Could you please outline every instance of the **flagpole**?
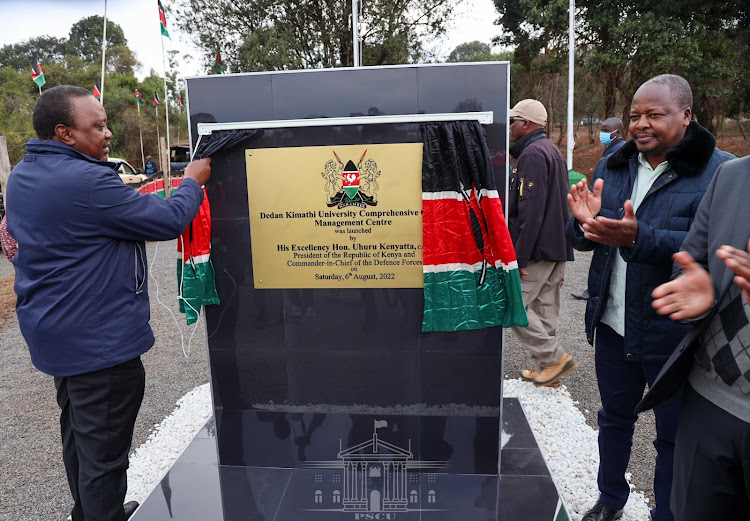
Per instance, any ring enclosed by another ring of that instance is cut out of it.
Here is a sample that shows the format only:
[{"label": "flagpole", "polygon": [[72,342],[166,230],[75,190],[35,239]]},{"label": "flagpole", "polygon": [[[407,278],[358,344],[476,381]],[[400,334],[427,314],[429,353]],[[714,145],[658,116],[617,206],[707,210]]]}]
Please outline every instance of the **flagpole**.
[{"label": "flagpole", "polygon": [[573,152],[575,144],[575,139],[573,126],[574,118],[574,89],[575,35],[575,0],[569,0],[569,58],[568,91],[567,124],[567,166],[568,170],[573,170]]},{"label": "flagpole", "polygon": [[[158,105],[155,105],[156,120],[157,138],[157,150],[160,150],[160,137],[158,121]],[[159,157],[160,162],[161,161],[162,157]],[[162,168],[163,170],[163,165],[160,165]]]},{"label": "flagpole", "polygon": [[101,81],[100,102],[103,106],[104,87],[105,71],[105,56],[106,50],[107,32],[107,0],[104,0],[104,23],[103,32],[102,55],[102,62]]},{"label": "flagpole", "polygon": [[143,147],[143,141],[142,134],[141,121],[140,104],[137,98],[136,97],[136,102],[138,111],[139,133],[140,141],[140,145],[142,160],[142,165],[145,172],[145,159]]},{"label": "flagpole", "polygon": [[358,35],[359,31],[358,26],[358,13],[357,0],[352,0],[352,20],[353,42],[353,67],[360,67],[359,50],[359,42]]},{"label": "flagpole", "polygon": [[41,97],[42,91],[41,85],[38,85],[39,93]]},{"label": "flagpole", "polygon": [[167,72],[165,56],[163,36],[161,38],[162,52],[164,75],[165,97],[166,130],[166,150],[167,168],[166,172],[169,174],[171,172],[170,159],[170,146],[169,123],[169,117],[168,113],[169,103],[169,97],[167,85]]}]

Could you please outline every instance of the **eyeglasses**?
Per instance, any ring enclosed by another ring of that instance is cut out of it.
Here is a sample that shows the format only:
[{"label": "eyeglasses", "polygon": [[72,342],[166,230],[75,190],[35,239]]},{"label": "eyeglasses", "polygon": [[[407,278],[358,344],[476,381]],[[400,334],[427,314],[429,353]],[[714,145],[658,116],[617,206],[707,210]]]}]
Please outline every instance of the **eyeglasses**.
[{"label": "eyeglasses", "polygon": [[510,119],[509,117],[510,124],[514,124],[513,123],[518,121],[523,122],[528,121],[526,120],[521,118],[511,117]]}]

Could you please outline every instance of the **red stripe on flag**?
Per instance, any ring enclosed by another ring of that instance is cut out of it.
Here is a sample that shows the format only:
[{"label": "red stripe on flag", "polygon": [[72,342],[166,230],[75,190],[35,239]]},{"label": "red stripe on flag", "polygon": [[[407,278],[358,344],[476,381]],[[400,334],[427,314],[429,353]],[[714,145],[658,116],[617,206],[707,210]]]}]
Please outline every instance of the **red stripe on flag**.
[{"label": "red stripe on flag", "polygon": [[465,202],[454,199],[443,199],[439,200],[423,200],[423,262],[424,266],[454,263],[475,264],[483,260],[473,235],[470,218],[469,209]]},{"label": "red stripe on flag", "polygon": [[489,231],[489,244],[493,261],[500,260],[503,264],[507,265],[517,260],[516,254],[503,212],[501,200],[496,197],[483,197],[481,201],[481,206]]}]

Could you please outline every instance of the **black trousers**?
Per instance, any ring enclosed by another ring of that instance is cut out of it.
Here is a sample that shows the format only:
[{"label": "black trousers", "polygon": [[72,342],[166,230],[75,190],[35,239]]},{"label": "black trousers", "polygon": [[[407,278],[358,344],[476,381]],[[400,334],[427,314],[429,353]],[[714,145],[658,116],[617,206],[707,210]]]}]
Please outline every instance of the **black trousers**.
[{"label": "black trousers", "polygon": [[741,520],[750,520],[750,423],[744,422],[710,402],[688,385],[683,401],[676,441],[673,483],[671,505],[676,521]]},{"label": "black trousers", "polygon": [[116,366],[89,373],[66,377],[55,377],[54,381],[57,391],[57,400],[61,410],[60,420],[64,462],[70,488],[74,501],[72,516],[73,521],[120,521],[124,519],[123,503],[127,488],[128,455],[131,445],[135,421],[143,398],[145,385],[145,373],[140,357]]},{"label": "black trousers", "polygon": [[[632,362],[624,359],[624,338],[603,323],[599,323],[596,331],[595,360],[597,380],[602,406],[598,414],[599,433],[598,438],[600,462],[597,482],[602,503],[612,510],[622,509],[629,498],[630,489],[625,477],[631,455],[633,435],[637,416],[633,411],[641,399],[646,385],[652,386],[664,362]],[[651,512],[654,521],[676,521],[669,507],[672,478],[674,445],[680,408],[680,398],[676,397],[655,407],[656,437],[653,443],[657,452],[654,474],[654,489],[655,505]]]}]

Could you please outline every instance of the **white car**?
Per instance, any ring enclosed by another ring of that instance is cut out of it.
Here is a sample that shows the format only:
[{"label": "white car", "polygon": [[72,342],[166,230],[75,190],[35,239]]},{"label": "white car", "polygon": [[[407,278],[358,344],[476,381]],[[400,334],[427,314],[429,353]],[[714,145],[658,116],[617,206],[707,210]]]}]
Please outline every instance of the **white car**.
[{"label": "white car", "polygon": [[135,169],[124,159],[109,157],[107,161],[114,162],[119,162],[120,165],[118,169],[118,173],[122,181],[126,184],[138,184],[147,179],[147,176],[139,169]]}]

